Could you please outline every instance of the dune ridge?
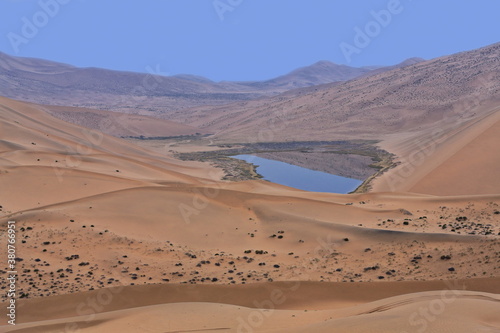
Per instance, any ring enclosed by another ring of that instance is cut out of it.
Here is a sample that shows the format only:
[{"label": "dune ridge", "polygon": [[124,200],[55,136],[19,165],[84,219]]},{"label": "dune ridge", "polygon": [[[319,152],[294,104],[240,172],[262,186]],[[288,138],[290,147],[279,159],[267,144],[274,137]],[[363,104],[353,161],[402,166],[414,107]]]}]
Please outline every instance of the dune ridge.
[{"label": "dune ridge", "polygon": [[[16,220],[19,245],[19,293],[27,297],[18,300],[19,325],[11,328],[0,321],[0,330],[7,332],[55,332],[74,327],[84,332],[197,332],[321,332],[334,330],[344,332],[411,332],[426,325],[429,332],[443,332],[444,327],[465,331],[498,331],[498,292],[500,233],[500,192],[461,193],[455,189],[444,194],[433,194],[425,180],[435,178],[444,162],[437,163],[410,188],[427,187],[419,193],[399,192],[375,192],[347,195],[306,192],[262,181],[221,182],[222,171],[203,163],[179,161],[169,155],[169,148],[153,152],[113,137],[56,119],[45,112],[42,106],[0,98],[0,186],[9,190],[0,192],[0,242],[5,243],[7,221]],[[455,154],[444,160],[455,163],[459,173],[462,165],[453,159],[476,149],[477,140],[492,143],[498,135],[493,117],[450,135],[452,145],[462,144]],[[435,320],[425,319],[420,309],[435,306]],[[484,156],[481,163],[487,171],[497,160]],[[93,310],[85,304],[92,299],[98,302]],[[491,179],[477,183],[487,187]]]},{"label": "dune ridge", "polygon": [[[19,325],[15,328],[7,329],[6,332],[53,332],[70,328],[86,332],[100,332],[104,330],[121,331],[139,331],[150,330],[160,332],[158,326],[163,328],[162,332],[229,332],[323,332],[333,330],[340,332],[403,332],[419,330],[430,332],[442,332],[449,329],[479,332],[496,332],[494,325],[498,325],[499,321],[496,315],[500,306],[500,298],[496,294],[458,290],[428,291],[390,297],[377,301],[363,302],[358,305],[326,310],[286,310],[270,307],[263,309],[254,309],[240,306],[216,303],[183,302],[166,303],[97,313],[88,312],[79,316],[59,319],[47,319]],[[458,318],[454,316],[457,312],[462,316]],[[286,300],[286,295],[280,296]]]}]

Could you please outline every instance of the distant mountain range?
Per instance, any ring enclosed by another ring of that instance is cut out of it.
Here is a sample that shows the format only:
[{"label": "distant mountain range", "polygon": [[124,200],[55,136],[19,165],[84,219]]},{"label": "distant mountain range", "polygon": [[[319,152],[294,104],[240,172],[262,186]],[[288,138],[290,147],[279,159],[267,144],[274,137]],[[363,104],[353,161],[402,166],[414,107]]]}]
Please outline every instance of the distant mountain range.
[{"label": "distant mountain range", "polygon": [[7,97],[25,101],[46,104],[85,107],[129,113],[150,114],[164,113],[202,105],[218,105],[272,96],[293,89],[349,80],[358,77],[374,74],[413,63],[421,60],[408,60],[396,66],[384,67],[358,68],[321,61],[309,66],[297,69],[285,75],[267,81],[233,82],[227,81],[215,82],[203,77],[192,75],[161,76],[141,73],[118,71],[96,68],[80,68],[65,64],[39,59],[15,57],[0,52],[0,95]]},{"label": "distant mountain range", "polygon": [[293,90],[277,96],[219,106],[207,106],[172,112],[167,119],[193,126],[216,134],[213,139],[227,142],[307,140],[319,140],[353,138],[377,139],[406,131],[409,137],[422,133],[422,137],[414,140],[413,144],[432,140],[432,133],[428,130],[438,127],[440,132],[449,127],[455,127],[478,117],[484,116],[500,106],[500,43],[479,49],[455,54],[423,62],[419,59],[410,59],[400,66],[373,70],[365,74],[361,74],[352,80]]}]

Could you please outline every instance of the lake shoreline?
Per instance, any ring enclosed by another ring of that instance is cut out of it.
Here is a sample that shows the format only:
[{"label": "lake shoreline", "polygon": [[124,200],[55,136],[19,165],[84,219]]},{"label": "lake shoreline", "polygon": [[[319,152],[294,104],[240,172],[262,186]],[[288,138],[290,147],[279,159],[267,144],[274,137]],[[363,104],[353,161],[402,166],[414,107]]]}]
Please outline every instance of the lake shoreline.
[{"label": "lake shoreline", "polygon": [[231,158],[242,160],[255,166],[256,172],[261,175],[263,179],[274,183],[306,191],[315,192],[346,194],[353,191],[362,184],[363,180],[356,179],[310,169],[285,162],[260,157],[256,155],[236,155]]},{"label": "lake shoreline", "polygon": [[[208,145],[206,151],[174,152],[174,157],[184,160],[208,162],[225,172],[221,180],[233,181],[254,180],[263,178],[257,171],[255,166],[246,162],[232,158],[230,156],[241,155],[284,154],[305,154],[309,157],[313,155],[328,157],[332,161],[341,159],[339,157],[356,160],[362,157],[365,161],[366,167],[373,171],[365,178],[362,184],[350,193],[364,193],[370,190],[372,181],[387,170],[395,166],[394,155],[382,149],[377,146],[378,141],[370,140],[347,140],[343,141],[322,141],[300,142],[277,142],[244,144],[240,143],[217,145]],[[314,160],[310,160],[305,163],[288,163],[312,170],[324,171],[319,169],[317,164]],[[342,173],[346,170],[341,171],[343,177],[354,178],[348,174]],[[316,161],[321,160],[316,157]],[[326,172],[332,174],[336,173]]]}]

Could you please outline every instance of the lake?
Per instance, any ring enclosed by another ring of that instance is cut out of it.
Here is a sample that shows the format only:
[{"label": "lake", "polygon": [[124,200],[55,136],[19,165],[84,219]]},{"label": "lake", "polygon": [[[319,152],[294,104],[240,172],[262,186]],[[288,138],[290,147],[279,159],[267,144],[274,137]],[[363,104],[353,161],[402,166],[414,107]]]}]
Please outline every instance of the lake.
[{"label": "lake", "polygon": [[237,155],[231,157],[251,163],[257,166],[256,171],[266,180],[279,184],[303,190],[318,192],[340,193],[344,194],[354,191],[358,186],[362,184],[361,180],[343,177],[327,173],[309,169],[278,161],[263,158],[251,155]]}]

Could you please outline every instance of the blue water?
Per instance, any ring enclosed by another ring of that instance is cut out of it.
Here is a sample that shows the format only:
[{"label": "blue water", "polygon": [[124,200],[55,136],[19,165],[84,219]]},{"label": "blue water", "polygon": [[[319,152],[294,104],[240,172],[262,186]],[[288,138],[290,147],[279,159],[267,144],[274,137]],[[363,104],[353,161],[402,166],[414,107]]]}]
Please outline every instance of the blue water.
[{"label": "blue water", "polygon": [[343,177],[323,172],[313,170],[301,167],[278,161],[258,157],[251,155],[239,155],[231,157],[251,163],[257,166],[256,171],[266,180],[283,185],[303,190],[318,192],[341,193],[345,194],[353,191],[363,182],[360,180]]}]

